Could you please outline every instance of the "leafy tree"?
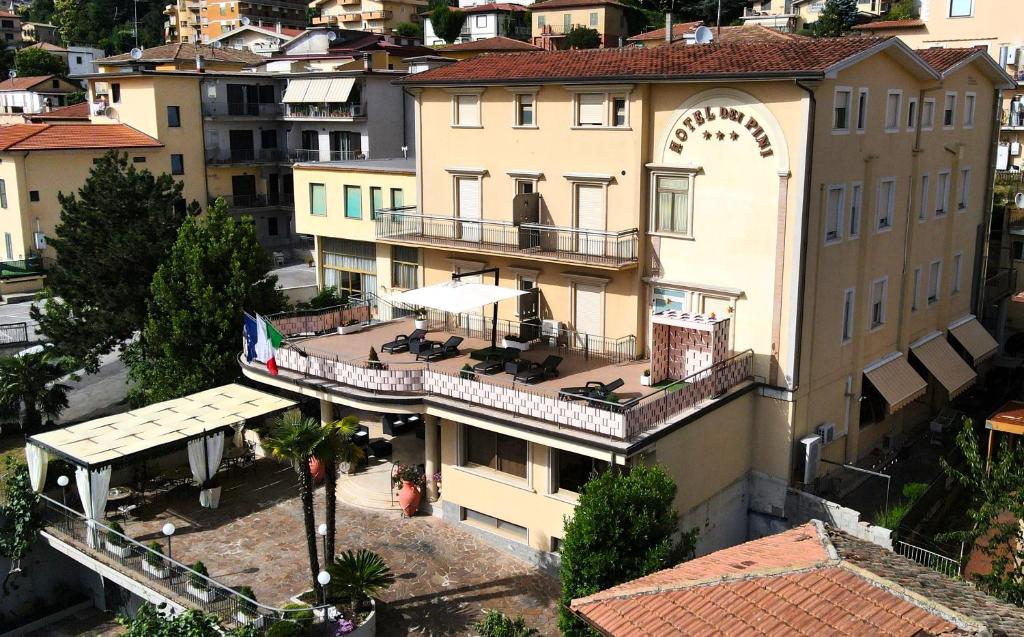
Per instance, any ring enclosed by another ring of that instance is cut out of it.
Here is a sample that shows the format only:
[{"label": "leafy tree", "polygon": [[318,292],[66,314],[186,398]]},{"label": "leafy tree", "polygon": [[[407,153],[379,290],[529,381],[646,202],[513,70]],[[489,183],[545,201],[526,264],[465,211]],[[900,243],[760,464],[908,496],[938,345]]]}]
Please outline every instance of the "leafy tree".
[{"label": "leafy tree", "polygon": [[592,28],[580,25],[574,25],[566,35],[563,42],[564,48],[571,49],[592,49],[601,47],[601,38],[599,32]]},{"label": "leafy tree", "polygon": [[5,79],[9,76],[9,71],[13,69],[15,65],[15,57],[16,53],[15,49],[8,47],[7,43],[3,41],[0,41],[0,80]]},{"label": "leafy tree", "polygon": [[269,314],[285,306],[284,296],[276,287],[276,277],[268,275],[271,265],[270,258],[257,241],[254,223],[247,216],[238,221],[230,215],[224,200],[218,199],[202,218],[188,217],[180,228],[177,240],[153,277],[148,313],[139,339],[128,347],[125,357],[131,382],[130,399],[135,404],[147,404],[178,397],[230,382],[240,375],[237,358],[240,328],[245,310]]},{"label": "leafy tree", "polygon": [[403,22],[396,25],[395,32],[398,36],[410,38],[415,38],[422,39],[423,37],[422,27],[420,25],[409,22]]},{"label": "leafy tree", "polygon": [[561,554],[561,575],[562,590],[559,624],[563,636],[578,637],[594,634],[583,622],[568,610],[572,599],[583,597],[670,566],[682,559],[692,557],[697,531],[684,534],[682,543],[674,544],[672,537],[677,529],[678,515],[674,508],[676,486],[671,478],[661,467],[636,465],[627,473],[612,469],[593,477],[581,488],[578,503],[571,519],[566,519]]},{"label": "leafy tree", "polygon": [[49,24],[54,12],[54,0],[32,0],[29,4],[20,6],[18,10],[23,10],[22,16],[25,21]]},{"label": "leafy tree", "polygon": [[918,18],[918,13],[915,0],[899,0],[892,4],[890,9],[884,16],[884,20],[904,20]]},{"label": "leafy tree", "polygon": [[511,618],[496,610],[487,610],[484,616],[474,624],[473,629],[482,637],[533,637],[539,634],[537,630],[527,626],[523,617]]},{"label": "leafy tree", "polygon": [[67,105],[72,105],[81,103],[86,101],[86,92],[79,90],[71,92],[67,96]]},{"label": "leafy tree", "polygon": [[[153,275],[175,241],[180,226],[187,215],[181,193],[182,185],[164,173],[156,178],[147,170],[138,171],[128,160],[128,155],[111,151],[98,159],[77,195],[59,193],[61,220],[49,242],[59,257],[47,276],[47,287],[41,295],[43,308],[33,307],[30,314],[61,356],[73,358],[77,366],[94,373],[98,368],[99,357],[119,346],[143,327]],[[192,213],[199,208],[193,203]]]},{"label": "leafy tree", "polygon": [[0,358],[0,413],[8,417],[20,418],[22,430],[26,434],[39,431],[46,417],[48,426],[68,405],[69,385],[54,382],[68,374],[65,366],[48,351],[44,351]]},{"label": "leafy tree", "polygon": [[466,21],[468,14],[462,11],[454,11],[446,5],[440,5],[433,9],[430,15],[430,20],[435,34],[449,44],[453,44],[457,40]]},{"label": "leafy tree", "polygon": [[20,77],[49,75],[66,76],[69,70],[63,59],[40,48],[27,47],[17,52],[15,58],[15,69]]},{"label": "leafy tree", "polygon": [[339,463],[354,463],[365,457],[362,449],[352,441],[352,436],[357,432],[359,424],[358,417],[350,415],[339,421],[324,424],[323,438],[314,451],[314,455],[322,462],[325,469],[325,516],[327,527],[327,534],[325,538],[325,561],[334,555],[336,528],[336,492]]},{"label": "leafy tree", "polygon": [[857,5],[856,0],[827,0],[816,22],[815,33],[816,37],[837,37],[849,31],[856,22],[857,18]]},{"label": "leafy tree", "polygon": [[314,591],[319,589],[317,578],[319,571],[313,503],[313,480],[310,467],[310,461],[316,449],[322,442],[325,433],[324,429],[316,419],[305,417],[297,410],[290,410],[278,418],[273,424],[270,432],[261,438],[261,446],[274,458],[292,465],[299,477],[299,485],[311,580]]},{"label": "leafy tree", "polygon": [[714,0],[642,0],[638,5],[648,16],[650,28],[660,28],[664,26],[664,15],[672,12],[677,22],[699,20],[710,26],[718,24],[719,3],[721,7],[721,25],[729,25],[743,14],[744,7],[750,3],[746,0]]},{"label": "leafy tree", "polygon": [[1013,444],[1004,436],[990,465],[982,455],[971,419],[966,419],[955,440],[964,460],[961,467],[953,467],[944,458],[940,460],[943,471],[957,483],[972,499],[966,513],[971,525],[969,529],[954,530],[940,535],[939,540],[960,541],[981,551],[991,562],[991,572],[975,577],[979,588],[992,595],[1019,606],[1024,606],[1024,550],[1020,545],[1020,520],[1024,520],[1024,446]]},{"label": "leafy tree", "polygon": [[[0,500],[0,555],[15,562],[25,557],[42,525],[38,507],[39,497],[32,489],[27,466],[10,456],[5,459],[4,474],[0,476],[7,493],[6,501]],[[7,585],[14,570],[4,575],[1,598],[9,593]]]}]

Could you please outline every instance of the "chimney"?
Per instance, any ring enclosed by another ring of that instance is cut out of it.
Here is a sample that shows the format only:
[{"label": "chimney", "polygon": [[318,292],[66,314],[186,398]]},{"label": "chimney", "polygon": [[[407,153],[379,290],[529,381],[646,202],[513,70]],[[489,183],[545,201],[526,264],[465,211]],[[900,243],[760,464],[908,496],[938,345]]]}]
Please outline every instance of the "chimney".
[{"label": "chimney", "polygon": [[671,43],[673,38],[672,37],[672,16],[671,12],[666,12],[665,17],[665,39],[666,43]]},{"label": "chimney", "polygon": [[282,30],[282,24],[279,22],[277,22],[276,25],[276,32],[279,34],[281,34]]},{"label": "chimney", "polygon": [[197,55],[196,62],[196,68],[197,72],[201,73],[205,73],[205,65],[206,61],[205,57],[201,55]]},{"label": "chimney", "polygon": [[363,52],[363,70],[366,72],[372,72],[372,53],[368,52]]}]

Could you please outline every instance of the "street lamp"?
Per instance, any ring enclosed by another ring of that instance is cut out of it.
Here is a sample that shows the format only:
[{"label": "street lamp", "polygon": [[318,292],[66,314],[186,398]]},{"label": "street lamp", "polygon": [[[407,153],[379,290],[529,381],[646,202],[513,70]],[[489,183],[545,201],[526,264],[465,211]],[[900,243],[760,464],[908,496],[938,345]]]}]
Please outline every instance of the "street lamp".
[{"label": "street lamp", "polygon": [[66,488],[69,484],[69,479],[66,475],[62,475],[57,478],[57,483],[62,489],[62,495],[63,505],[67,508],[66,499]]},{"label": "street lamp", "polygon": [[330,574],[326,571],[321,571],[317,576],[317,581],[320,585],[321,589],[322,604],[327,605],[327,586],[330,582],[331,578]]},{"label": "street lamp", "polygon": [[330,556],[327,555],[327,535],[328,527],[326,523],[321,523],[317,529],[317,533],[321,536],[323,543],[323,552],[325,564],[328,564],[330,560]]},{"label": "street lamp", "polygon": [[176,529],[173,523],[168,522],[163,525],[162,529],[162,533],[167,537],[167,557],[172,560],[171,547],[171,537],[174,533]]}]

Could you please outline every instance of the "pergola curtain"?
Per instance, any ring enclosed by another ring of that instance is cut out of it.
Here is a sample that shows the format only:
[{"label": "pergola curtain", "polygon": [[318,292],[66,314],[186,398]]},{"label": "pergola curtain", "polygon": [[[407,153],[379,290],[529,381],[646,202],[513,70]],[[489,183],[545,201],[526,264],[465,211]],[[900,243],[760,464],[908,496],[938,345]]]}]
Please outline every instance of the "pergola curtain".
[{"label": "pergola curtain", "polygon": [[33,490],[37,493],[41,493],[44,487],[46,480],[49,457],[48,451],[42,448],[32,444],[26,444],[25,453],[28,466],[31,485]]},{"label": "pergola curtain", "polygon": [[195,480],[201,486],[200,503],[203,507],[216,508],[217,498],[212,489],[205,488],[207,483],[218,470],[223,455],[225,436],[223,431],[209,436],[205,436],[189,441],[187,446],[190,469]]},{"label": "pergola curtain", "polygon": [[95,525],[95,520],[103,515],[105,511],[112,470],[109,465],[98,469],[91,470],[83,467],[77,467],[75,471],[76,484],[90,531],[87,538],[89,546],[95,548],[99,543],[99,538]]}]

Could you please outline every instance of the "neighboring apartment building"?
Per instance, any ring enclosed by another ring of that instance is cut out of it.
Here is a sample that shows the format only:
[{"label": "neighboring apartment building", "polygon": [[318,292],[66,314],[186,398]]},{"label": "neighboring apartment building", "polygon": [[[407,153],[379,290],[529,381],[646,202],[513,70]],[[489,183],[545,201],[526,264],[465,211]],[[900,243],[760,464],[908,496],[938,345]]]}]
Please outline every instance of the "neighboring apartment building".
[{"label": "neighboring apartment building", "polygon": [[32,22],[24,22],[21,28],[23,40],[39,43],[47,43],[57,45],[62,44],[59,34],[57,26],[52,24]]},{"label": "neighboring apartment building", "polygon": [[501,36],[443,46],[437,48],[437,54],[455,60],[460,60],[486,53],[505,53],[544,50],[539,47],[526,42]]},{"label": "neighboring apartment building", "polygon": [[304,31],[304,29],[285,27],[278,23],[270,27],[265,28],[261,25],[248,25],[230,31],[210,40],[210,44],[214,46],[226,46],[231,48],[243,50],[260,55],[269,56],[279,51],[282,47]]},{"label": "neighboring apartment building", "polygon": [[434,50],[420,45],[416,39],[397,36],[345,29],[322,27],[308,29],[283,46],[278,54],[265,61],[267,70],[276,73],[293,73],[366,69],[366,59],[371,60],[373,69],[386,70],[406,70],[405,58],[434,54]]},{"label": "neighboring apartment building", "polygon": [[207,45],[183,43],[175,43],[144,49],[139,59],[135,59],[128,53],[101,58],[94,61],[96,72],[103,73],[131,72],[136,70],[157,71],[224,71],[228,72],[237,71],[261,65],[266,62],[264,57],[245,51],[223,48],[217,48]]},{"label": "neighboring apartment building", "polygon": [[[383,323],[353,335],[306,338],[278,352],[279,377],[243,364],[249,378],[319,398],[325,419],[342,409],[425,414],[426,475],[440,472],[444,487],[434,512],[522,555],[550,560],[586,475],[614,464],[657,461],[676,479],[682,528],[701,527],[701,552],[733,544],[784,520],[786,487],[811,488],[830,466],[815,464],[816,453],[831,463],[853,463],[875,450],[894,450],[905,433],[968,388],[998,346],[973,317],[980,275],[978,236],[986,231],[992,123],[985,117],[1009,79],[988,56],[970,49],[918,53],[893,39],[795,39],[773,42],[770,55],[760,41],[717,45],[485,55],[411,75],[400,83],[415,96],[417,191],[414,210],[387,201],[383,185],[326,178],[296,188],[298,225],[318,226],[318,268],[340,282],[360,276],[360,289],[375,287],[381,317],[394,315],[388,300],[409,286],[427,287],[461,276],[524,294],[492,306],[428,313],[429,339],[462,336],[464,350],[483,346],[494,323],[508,346],[530,345],[526,357],[539,364],[548,352],[563,357],[558,376],[528,387],[508,374],[459,373],[464,356],[425,365],[407,354],[365,355],[413,325]],[[614,394],[572,401],[582,385],[618,379]],[[373,245],[367,217],[375,215]]]},{"label": "neighboring apartment building", "polygon": [[[467,14],[466,21],[458,38],[454,44],[501,37],[525,41],[531,37],[530,11],[526,6],[515,3],[501,3],[491,2],[451,8],[452,10]],[[445,41],[435,34],[428,12],[422,14],[424,33],[424,43],[431,46],[446,45]]]},{"label": "neighboring apartment building", "polygon": [[600,36],[602,48],[623,46],[630,33],[626,14],[634,8],[612,0],[546,0],[531,5],[532,29],[531,42],[535,45],[548,50],[564,48],[563,39],[574,27],[581,26],[597,30]]},{"label": "neighboring apartment building", "polygon": [[163,13],[169,18],[164,22],[165,41],[183,43],[210,43],[235,30],[250,25],[280,25],[284,28],[300,30],[307,25],[305,1],[297,0],[178,0],[177,4],[168,4]]},{"label": "neighboring apartment building", "polygon": [[69,94],[81,90],[80,86],[56,76],[38,76],[14,77],[0,82],[0,121],[8,123],[20,122],[24,113],[32,114],[45,112],[52,108],[65,106]]},{"label": "neighboring apartment building", "polygon": [[[753,41],[777,42],[806,37],[758,25],[745,25],[741,26],[710,27],[707,33],[711,38],[711,42],[730,43]],[[649,31],[628,38],[626,45],[637,48],[655,48],[669,43],[665,37],[665,27]],[[672,43],[697,44],[696,38],[697,30],[704,23],[697,22],[674,24],[672,28]]]},{"label": "neighboring apartment building", "polygon": [[37,48],[45,51],[63,60],[67,66],[69,77],[73,77],[88,74],[95,71],[94,62],[106,56],[103,50],[91,47],[81,46],[72,46],[65,48],[45,41],[36,43],[25,48]]},{"label": "neighboring apartment building", "polygon": [[340,27],[344,29],[365,31],[380,34],[391,34],[400,23],[419,23],[421,11],[428,6],[427,0],[312,0],[309,4],[310,8],[319,11],[319,15],[312,19],[313,25]]},{"label": "neighboring apartment building", "polygon": [[9,11],[0,11],[0,37],[7,46],[17,46],[23,41],[22,26],[22,21],[21,17],[14,13]]},{"label": "neighboring apartment building", "polygon": [[[816,22],[825,5],[826,0],[752,0],[740,19],[747,25],[758,25],[786,32],[793,33],[803,28],[808,24]],[[868,19],[882,15],[889,10],[891,0],[857,0],[858,12],[862,18]]]}]

